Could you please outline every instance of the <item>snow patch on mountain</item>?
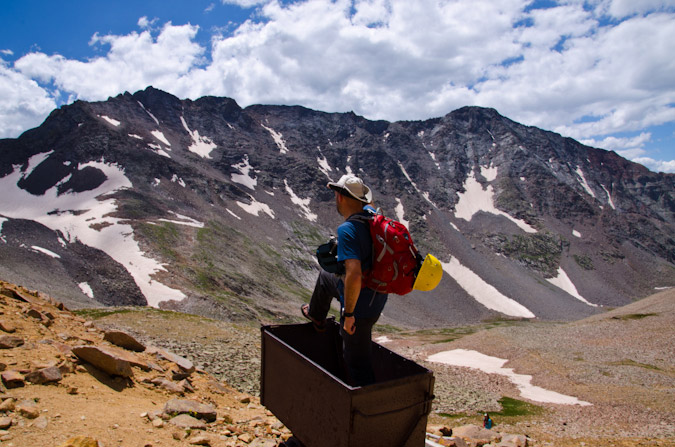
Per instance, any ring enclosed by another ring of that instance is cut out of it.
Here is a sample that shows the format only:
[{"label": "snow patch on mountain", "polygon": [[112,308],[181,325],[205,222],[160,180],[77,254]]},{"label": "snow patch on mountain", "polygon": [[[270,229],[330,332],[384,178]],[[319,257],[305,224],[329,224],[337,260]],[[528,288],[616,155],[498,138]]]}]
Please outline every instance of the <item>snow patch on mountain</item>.
[{"label": "snow patch on mountain", "polygon": [[236,218],[236,219],[241,220],[241,217],[236,214],[230,210],[231,209],[226,208],[226,211],[231,215]]},{"label": "snow patch on mountain", "polygon": [[160,125],[159,121],[152,113],[147,110],[143,104],[139,101],[136,102],[141,106],[141,107],[154,121],[158,126]]},{"label": "snow patch on mountain", "polygon": [[185,129],[191,136],[193,142],[188,148],[189,151],[194,153],[202,157],[202,158],[211,159],[210,153],[217,147],[209,137],[200,136],[198,130],[192,131],[189,128],[183,116],[179,117]]},{"label": "snow patch on mountain", "polygon": [[404,219],[405,213],[404,207],[401,200],[398,198],[396,198],[397,205],[395,209],[396,217],[397,215],[397,220],[408,228],[409,228],[409,221],[408,221]]},{"label": "snow patch on mountain", "polygon": [[154,152],[159,155],[169,158],[171,158],[171,157],[166,151],[165,152],[161,146],[161,145],[150,143],[146,145]]},{"label": "snow patch on mountain", "polygon": [[56,259],[60,259],[62,257],[61,256],[49,250],[39,246],[34,245],[30,247],[33,251],[44,254],[48,256]]},{"label": "snow patch on mountain", "polygon": [[320,157],[317,157],[317,161],[319,166],[320,171],[323,172],[330,180],[330,175],[327,173],[332,171],[332,169],[329,164],[327,160],[320,150],[319,149],[320,155]]},{"label": "snow patch on mountain", "polygon": [[576,171],[575,171],[579,177],[580,179],[580,183],[585,190],[590,195],[594,198],[596,198],[596,197],[590,186],[587,181],[582,170],[581,170],[580,166],[577,166]]},{"label": "snow patch on mountain", "polygon": [[250,174],[253,169],[249,163],[249,159],[248,154],[245,154],[242,162],[231,166],[232,168],[236,169],[241,173],[237,174],[231,174],[231,180],[236,183],[240,184],[254,191],[257,184],[257,177],[250,175]]},{"label": "snow patch on mountain", "polygon": [[605,186],[601,184],[601,186],[607,195],[607,201],[609,205],[610,205],[612,209],[616,209],[610,193]]},{"label": "snow patch on mountain", "polygon": [[185,188],[186,186],[186,184],[184,180],[176,175],[177,174],[173,174],[171,181],[175,183],[177,183],[181,186]]},{"label": "snow patch on mountain", "polygon": [[160,130],[156,130],[151,132],[151,134],[158,140],[163,143],[167,146],[171,146],[171,145],[163,133],[164,132],[158,131]]},{"label": "snow patch on mountain", "polygon": [[167,270],[159,262],[145,255],[134,238],[131,225],[121,223],[121,219],[112,217],[117,210],[117,205],[114,199],[105,197],[114,192],[133,187],[121,168],[115,164],[107,163],[103,160],[79,164],[78,169],[92,167],[102,171],[106,179],[100,186],[93,190],[58,195],[57,186],[53,187],[40,196],[33,195],[17,186],[19,181],[30,174],[32,170],[48,157],[50,153],[36,154],[28,160],[26,172],[22,172],[20,166],[16,166],[12,173],[0,179],[0,189],[3,193],[0,197],[0,213],[8,217],[34,220],[55,231],[60,231],[69,242],[79,241],[84,244],[103,251],[120,264],[129,272],[145,297],[149,305],[156,306],[163,300],[183,300],[186,296],[178,290],[172,289],[156,281],[152,276],[158,272]]},{"label": "snow patch on mountain", "polygon": [[461,264],[457,258],[452,257],[449,263],[441,263],[443,270],[448,274],[470,295],[483,306],[510,316],[529,318],[534,318],[535,316],[529,309],[512,299],[504,295],[493,286],[489,284],[479,276],[468,268]]},{"label": "snow patch on mountain", "polygon": [[498,168],[496,167],[489,167],[485,166],[487,167],[481,167],[481,175],[489,182],[490,182],[494,181],[497,177],[498,172]]},{"label": "snow patch on mountain", "polygon": [[560,266],[558,269],[558,276],[554,278],[546,278],[550,283],[560,288],[569,294],[590,306],[599,307],[595,304],[591,303],[582,296],[578,292],[576,287],[563,269]]},{"label": "snow patch on mountain", "polygon": [[269,127],[268,127],[261,123],[261,126],[267,130],[271,135],[274,141],[278,147],[280,151],[280,153],[285,154],[289,151],[288,150],[283,139],[283,135],[282,134],[277,132],[273,129]]},{"label": "snow patch on mountain", "polygon": [[486,355],[474,350],[458,349],[449,351],[439,352],[428,357],[427,361],[454,366],[465,367],[480,370],[488,374],[497,374],[507,377],[520,391],[522,397],[531,400],[538,402],[571,405],[589,406],[593,404],[578,399],[576,397],[565,395],[536,386],[531,383],[533,377],[530,375],[516,374],[513,368],[503,368],[509,360]]},{"label": "snow patch on mountain", "polygon": [[[475,179],[475,173],[472,171],[468,176],[463,186],[466,192],[458,193],[459,199],[455,207],[455,217],[470,221],[477,212],[485,212],[506,217],[527,233],[535,233],[538,231],[522,220],[514,218],[507,213],[496,208],[494,204],[494,191],[491,185],[487,185],[486,189]],[[481,167],[481,175],[490,181],[495,180],[497,173],[497,168],[491,168]]]},{"label": "snow patch on mountain", "polygon": [[83,293],[87,296],[92,299],[94,299],[94,293],[90,285],[86,282],[82,282],[78,284],[78,286]]},{"label": "snow patch on mountain", "polygon": [[94,299],[94,293],[90,285],[86,282],[82,282],[78,284],[78,286],[83,293],[87,296],[92,299]]},{"label": "snow patch on mountain", "polygon": [[171,211],[168,212],[176,216],[179,220],[175,220],[160,218],[159,221],[171,223],[180,225],[189,226],[197,228],[204,228],[204,223],[198,221],[187,216],[182,215]]},{"label": "snow patch on mountain", "polygon": [[99,117],[116,127],[120,126],[121,122],[107,116],[103,115],[98,115]]},{"label": "snow patch on mountain", "polygon": [[400,161],[397,161],[398,165],[404,175],[408,180],[417,192],[430,204],[436,208],[438,208],[436,204],[430,200],[430,196],[428,192],[424,192],[419,189],[417,185],[411,178],[405,169]]},{"label": "snow patch on mountain", "polygon": [[317,222],[318,215],[311,212],[309,205],[311,200],[310,198],[302,199],[295,194],[289,185],[287,180],[285,178],[284,182],[286,191],[290,196],[291,200],[294,204],[299,206],[301,210],[304,217],[308,220],[312,222]]},{"label": "snow patch on mountain", "polygon": [[437,160],[435,153],[428,151],[429,156],[431,157],[438,170],[442,169],[440,164]]},{"label": "snow patch on mountain", "polygon": [[274,220],[275,216],[274,212],[267,204],[257,201],[254,197],[249,195],[251,201],[250,205],[245,203],[237,201],[236,204],[240,207],[246,212],[255,216],[259,216],[259,213],[262,212],[273,218]]}]

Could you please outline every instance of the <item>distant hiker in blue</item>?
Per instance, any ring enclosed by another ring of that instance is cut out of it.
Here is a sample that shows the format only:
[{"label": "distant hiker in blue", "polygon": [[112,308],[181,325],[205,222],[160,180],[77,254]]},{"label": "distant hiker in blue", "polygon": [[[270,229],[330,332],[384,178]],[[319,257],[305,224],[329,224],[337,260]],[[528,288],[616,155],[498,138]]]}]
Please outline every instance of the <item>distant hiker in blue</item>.
[{"label": "distant hiker in blue", "polygon": [[309,305],[302,305],[302,314],[312,321],[317,332],[325,330],[325,321],[333,297],[340,299],[341,307],[340,333],[343,344],[343,357],[349,373],[349,381],[352,386],[361,386],[373,383],[375,379],[372,366],[371,350],[372,328],[377,321],[387,301],[388,294],[377,293],[369,288],[361,288],[362,272],[370,268],[372,261],[372,243],[368,222],[348,218],[357,214],[367,215],[372,201],[372,192],[361,179],[350,174],[341,177],[339,181],[328,183],[328,187],[334,190],[337,210],[346,220],[337,228],[337,259],[341,271],[337,274],[321,270]]},{"label": "distant hiker in blue", "polygon": [[484,416],[483,420],[483,424],[484,428],[489,429],[491,429],[493,425],[493,422],[487,413],[485,413]]}]

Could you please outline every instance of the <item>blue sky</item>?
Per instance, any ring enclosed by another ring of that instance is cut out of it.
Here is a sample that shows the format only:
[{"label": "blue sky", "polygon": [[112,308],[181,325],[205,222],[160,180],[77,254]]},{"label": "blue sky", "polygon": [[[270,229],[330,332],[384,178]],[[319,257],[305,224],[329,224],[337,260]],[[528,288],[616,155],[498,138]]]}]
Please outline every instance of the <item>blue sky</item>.
[{"label": "blue sky", "polygon": [[211,0],[77,1],[3,0],[0,18],[0,137],[13,137],[40,124],[52,109],[78,99],[98,101],[125,91],[133,92],[152,85],[185,99],[209,95],[233,97],[242,107],[252,104],[297,104],[328,112],[353,111],[370,119],[415,120],[441,116],[467,104],[492,107],[513,120],[570,136],[589,145],[615,151],[656,171],[675,172],[675,43],[675,0],[414,0]]}]

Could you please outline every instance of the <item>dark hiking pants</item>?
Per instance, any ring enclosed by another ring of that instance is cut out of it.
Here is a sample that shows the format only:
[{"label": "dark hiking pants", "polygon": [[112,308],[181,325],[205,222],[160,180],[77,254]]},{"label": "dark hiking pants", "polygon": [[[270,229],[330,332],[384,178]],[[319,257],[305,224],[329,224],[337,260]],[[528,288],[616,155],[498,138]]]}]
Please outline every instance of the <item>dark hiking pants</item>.
[{"label": "dark hiking pants", "polygon": [[[379,318],[360,318],[356,317],[356,330],[352,336],[343,330],[343,320],[340,321],[340,335],[342,339],[343,356],[348,372],[350,386],[362,386],[373,383],[375,379],[372,364],[372,353],[371,348],[372,328]],[[339,299],[340,293],[337,287],[341,280],[337,275],[325,271],[321,271],[317,280],[310,302],[309,315],[317,321],[324,321],[330,309],[331,302],[333,298]]]}]

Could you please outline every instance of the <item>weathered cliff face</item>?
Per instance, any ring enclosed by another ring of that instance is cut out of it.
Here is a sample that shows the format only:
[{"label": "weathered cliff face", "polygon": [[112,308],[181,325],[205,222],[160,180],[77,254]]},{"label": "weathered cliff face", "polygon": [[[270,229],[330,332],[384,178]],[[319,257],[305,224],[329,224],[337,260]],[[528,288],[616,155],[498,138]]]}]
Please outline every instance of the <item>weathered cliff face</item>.
[{"label": "weathered cliff face", "polygon": [[407,223],[421,251],[434,253],[444,262],[446,275],[436,291],[391,298],[381,322],[407,326],[452,325],[498,316],[574,319],[599,311],[599,306],[617,306],[651,293],[655,287],[675,286],[675,175],[654,173],[611,152],[592,148],[553,133],[515,123],[491,109],[464,107],[441,118],[414,122],[371,121],[352,114],[329,114],[298,107],[252,106],[242,110],[232,99],[207,97],[195,101],[181,100],[151,87],[132,95],[128,93],[97,103],[78,102],[54,111],[44,124],[16,139],[0,140],[0,238],[0,277],[36,288],[47,286],[76,305],[144,304],[186,310],[219,318],[285,321],[309,295],[317,269],[312,252],[340,222],[326,183],[349,171],[358,174],[375,190],[375,202],[386,214]]}]

